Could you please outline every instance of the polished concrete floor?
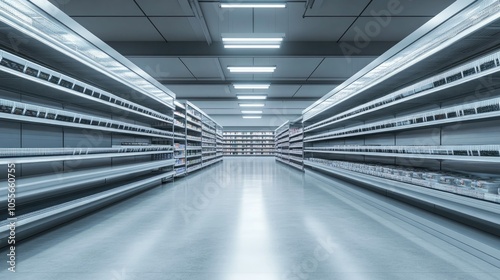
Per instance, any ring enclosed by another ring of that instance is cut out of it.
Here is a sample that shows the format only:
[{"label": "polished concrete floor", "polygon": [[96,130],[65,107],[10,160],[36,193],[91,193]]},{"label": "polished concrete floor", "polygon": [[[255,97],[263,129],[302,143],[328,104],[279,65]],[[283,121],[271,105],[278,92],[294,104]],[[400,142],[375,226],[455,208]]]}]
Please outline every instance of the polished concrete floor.
[{"label": "polished concrete floor", "polygon": [[344,279],[352,280],[393,279],[500,279],[500,269],[495,261],[483,258],[474,249],[493,247],[500,244],[499,240],[430,214],[349,186],[339,181],[313,174],[300,172],[268,158],[225,158],[223,162],[172,183],[159,187],[30,239],[17,246],[18,264],[16,274],[6,271],[6,251],[2,250],[0,279],[67,280],[71,279],[114,280],[151,279],[227,280]]}]

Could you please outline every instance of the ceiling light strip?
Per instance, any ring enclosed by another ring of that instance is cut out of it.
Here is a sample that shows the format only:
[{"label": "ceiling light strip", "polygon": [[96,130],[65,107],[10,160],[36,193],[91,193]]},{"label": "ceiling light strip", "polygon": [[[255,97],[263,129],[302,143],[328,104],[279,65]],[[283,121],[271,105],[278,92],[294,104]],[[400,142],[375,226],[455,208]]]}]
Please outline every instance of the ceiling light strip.
[{"label": "ceiling light strip", "polygon": [[236,89],[269,89],[270,85],[271,84],[233,84],[233,87]]},{"label": "ceiling light strip", "polygon": [[221,3],[220,6],[222,8],[286,8],[286,3]]},{"label": "ceiling light strip", "polygon": [[267,99],[267,96],[263,95],[237,95],[237,98],[241,100],[262,100]]},{"label": "ceiling light strip", "polygon": [[231,49],[245,49],[249,48],[258,49],[279,49],[280,47],[280,45],[274,44],[270,44],[266,45],[266,44],[261,45],[255,44],[227,44],[229,45],[224,45],[224,48]]},{"label": "ceiling light strip", "polygon": [[227,68],[230,72],[237,73],[273,73],[276,69],[276,67],[275,66],[269,67],[254,67],[248,66],[250,67],[244,67],[228,66]]},{"label": "ceiling light strip", "polygon": [[224,42],[244,42],[242,43],[250,42],[282,42],[283,40],[283,38],[250,38],[251,37],[245,38],[235,38],[223,37],[222,40]]},{"label": "ceiling light strip", "polygon": [[259,103],[239,103],[239,106],[242,107],[265,107],[265,104]]}]

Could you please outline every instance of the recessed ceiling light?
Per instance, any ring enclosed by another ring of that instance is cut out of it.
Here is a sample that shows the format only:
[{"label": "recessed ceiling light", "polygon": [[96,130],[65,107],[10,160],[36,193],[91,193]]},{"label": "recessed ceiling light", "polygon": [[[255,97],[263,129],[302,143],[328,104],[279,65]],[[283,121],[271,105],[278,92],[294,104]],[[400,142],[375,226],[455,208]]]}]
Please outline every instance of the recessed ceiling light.
[{"label": "recessed ceiling light", "polygon": [[245,48],[264,49],[276,49],[280,48],[280,45],[274,44],[267,44],[263,45],[257,44],[232,44],[228,45],[224,45],[224,48],[230,48],[237,49],[235,48],[241,49]]},{"label": "recessed ceiling light", "polygon": [[269,89],[270,85],[271,84],[233,84],[233,87],[236,89]]},{"label": "recessed ceiling light", "polygon": [[237,73],[270,73],[274,72],[276,68],[275,66],[269,67],[250,66],[244,67],[228,66],[227,68],[230,72]]},{"label": "recessed ceiling light", "polygon": [[239,106],[242,107],[264,107],[265,105],[266,104],[258,103],[239,103]]},{"label": "recessed ceiling light", "polygon": [[247,119],[259,119],[262,117],[260,116],[242,116],[242,118]]},{"label": "recessed ceiling light", "polygon": [[245,110],[241,111],[243,115],[244,114],[262,114],[263,111],[243,111]]},{"label": "recessed ceiling light", "polygon": [[238,100],[239,99],[256,100],[263,100],[267,98],[267,96],[263,95],[237,95]]},{"label": "recessed ceiling light", "polygon": [[224,48],[237,48],[242,49],[246,48],[263,49],[279,49],[285,35],[284,33],[221,33],[222,41],[224,45]]},{"label": "recessed ceiling light", "polygon": [[222,8],[284,8],[286,7],[286,3],[221,3],[220,6]]},{"label": "recessed ceiling light", "polygon": [[240,42],[238,43],[245,42],[282,42],[283,40],[283,38],[282,37],[270,38],[255,38],[249,37],[241,38],[243,37],[237,38],[223,37],[222,40],[224,42]]}]

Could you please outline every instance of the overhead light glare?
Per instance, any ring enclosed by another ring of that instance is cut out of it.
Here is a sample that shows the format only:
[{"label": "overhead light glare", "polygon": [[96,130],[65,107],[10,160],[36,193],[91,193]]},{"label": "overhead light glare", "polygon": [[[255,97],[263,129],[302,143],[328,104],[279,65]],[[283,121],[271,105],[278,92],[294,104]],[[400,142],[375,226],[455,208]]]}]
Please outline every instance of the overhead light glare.
[{"label": "overhead light glare", "polygon": [[262,114],[263,111],[243,111],[245,110],[241,111],[243,115],[244,114]]},{"label": "overhead light glare", "polygon": [[236,89],[269,89],[270,85],[271,84],[233,84],[233,87]]},{"label": "overhead light glare", "polygon": [[234,44],[230,44],[228,45],[224,45],[224,48],[233,49],[251,49],[249,48],[258,49],[276,49],[280,48],[280,45],[276,44],[266,44],[262,45],[258,44],[238,44],[232,45]]},{"label": "overhead light glare", "polygon": [[242,118],[247,119],[259,119],[262,117],[260,116],[242,116]]},{"label": "overhead light glare", "polygon": [[276,67],[275,66],[269,67],[234,67],[228,66],[227,68],[230,72],[237,73],[273,73],[276,69]]},{"label": "overhead light glare", "polygon": [[237,95],[237,98],[243,100],[263,100],[267,98],[267,96],[263,95]]},{"label": "overhead light glare", "polygon": [[220,6],[222,8],[286,8],[286,3],[221,3]]},{"label": "overhead light glare", "polygon": [[266,104],[258,103],[239,103],[239,106],[242,107],[264,107],[265,105]]}]

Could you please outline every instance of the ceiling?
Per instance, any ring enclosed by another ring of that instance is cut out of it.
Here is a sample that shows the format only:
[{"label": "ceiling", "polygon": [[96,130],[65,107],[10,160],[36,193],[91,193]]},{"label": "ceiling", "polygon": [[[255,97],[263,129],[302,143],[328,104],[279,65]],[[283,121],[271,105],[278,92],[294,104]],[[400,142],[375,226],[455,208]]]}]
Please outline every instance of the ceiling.
[{"label": "ceiling", "polygon": [[[79,23],[132,61],[175,93],[178,99],[188,99],[206,112],[226,128],[248,126],[277,126],[286,120],[298,118],[305,108],[351,76],[451,4],[453,0],[349,0],[289,0],[285,9],[221,9],[220,1],[202,0],[89,0],[83,1],[49,0]],[[262,119],[243,119],[236,95],[237,91],[230,85],[235,82],[270,82],[272,87],[264,91],[267,95]],[[270,33],[285,33],[281,49],[224,49],[221,42],[221,33]],[[273,74],[238,74],[229,72],[226,66],[259,66],[272,65],[277,67]],[[244,0],[232,2],[250,2]]]}]

